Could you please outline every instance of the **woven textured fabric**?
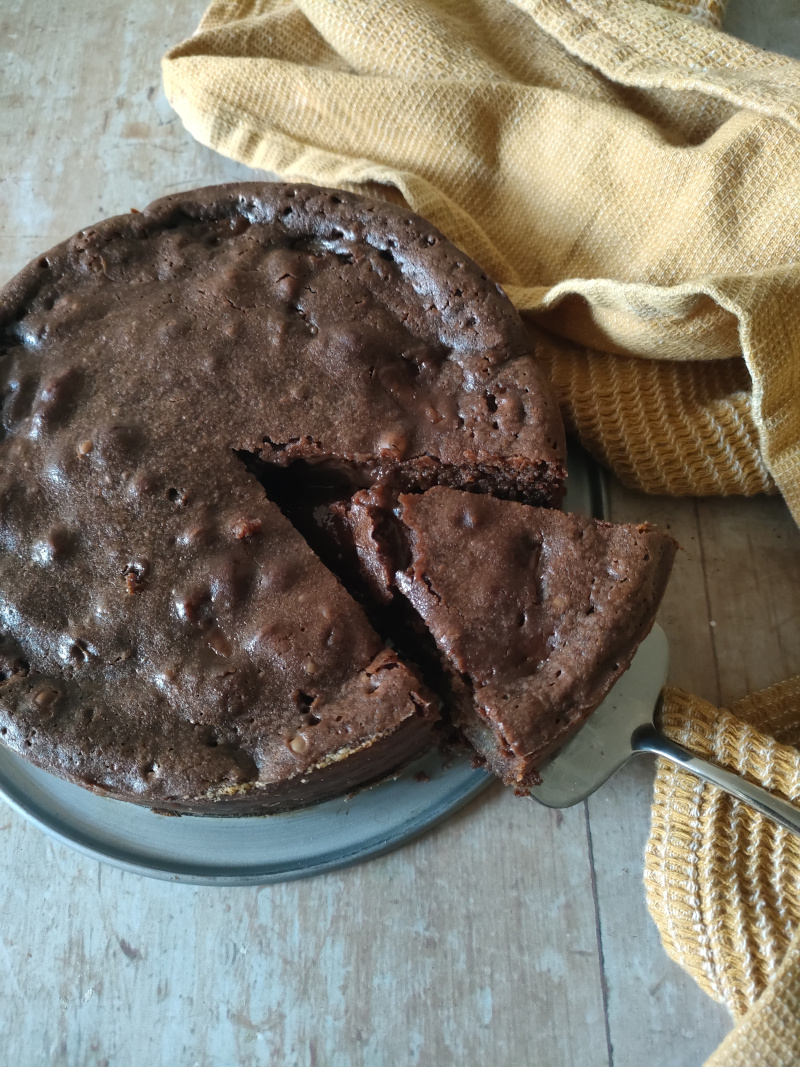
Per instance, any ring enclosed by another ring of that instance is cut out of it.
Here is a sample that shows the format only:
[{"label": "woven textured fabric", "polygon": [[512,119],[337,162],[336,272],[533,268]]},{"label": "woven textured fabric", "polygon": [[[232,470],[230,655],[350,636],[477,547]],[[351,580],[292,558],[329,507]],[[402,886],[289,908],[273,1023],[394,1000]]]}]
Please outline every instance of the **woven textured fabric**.
[{"label": "woven textured fabric", "polygon": [[[659,760],[645,873],[648,904],[667,952],[714,998],[726,1004],[739,1023],[709,1062],[715,1066],[763,1064],[787,1067],[800,1063],[800,838],[756,814],[753,810],[665,760]],[[773,793],[798,802],[800,794],[800,677],[796,677],[721,710],[676,688],[665,691],[661,722],[665,734],[694,752],[765,786]]]},{"label": "woven textured fabric", "polygon": [[651,492],[679,495],[751,494],[774,491],[772,479],[759,451],[757,430],[751,411],[750,377],[743,359],[735,358],[697,363],[636,361],[585,349],[543,334],[534,337],[537,355],[548,368],[568,429],[581,437],[587,448],[600,460],[613,468],[620,479],[631,488],[645,487]]},{"label": "woven textured fabric", "polygon": [[777,487],[800,519],[800,185],[800,63],[744,44],[718,30],[722,2],[666,3],[627,0],[215,0],[194,36],[171,50],[162,62],[167,95],[193,136],[231,157],[285,176],[403,200],[437,225],[497,279],[539,332],[567,419],[591,450],[633,486],[666,493],[753,493]]}]

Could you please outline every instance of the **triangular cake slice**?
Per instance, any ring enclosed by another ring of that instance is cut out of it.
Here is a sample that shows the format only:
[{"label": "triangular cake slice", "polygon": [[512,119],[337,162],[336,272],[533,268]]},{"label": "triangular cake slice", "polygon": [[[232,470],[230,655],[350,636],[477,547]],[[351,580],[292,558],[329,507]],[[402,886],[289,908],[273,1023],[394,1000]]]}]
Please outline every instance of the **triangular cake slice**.
[{"label": "triangular cake slice", "polygon": [[536,782],[536,768],[582,724],[629,665],[637,647],[650,630],[670,572],[677,545],[670,536],[646,525],[617,525],[438,486],[422,494],[400,496],[401,516],[410,551],[410,566],[395,575],[395,581],[432,632],[451,678],[456,701],[454,720],[487,764],[506,783],[522,789]]}]

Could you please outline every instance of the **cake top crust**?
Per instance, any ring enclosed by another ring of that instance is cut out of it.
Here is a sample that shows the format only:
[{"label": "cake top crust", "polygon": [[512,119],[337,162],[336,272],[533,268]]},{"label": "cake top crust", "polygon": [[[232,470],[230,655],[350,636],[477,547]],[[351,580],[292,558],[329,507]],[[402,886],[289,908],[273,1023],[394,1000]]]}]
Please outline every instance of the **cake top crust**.
[{"label": "cake top crust", "polygon": [[402,467],[408,485],[424,470],[427,480],[507,470],[514,485],[558,499],[563,473],[563,432],[555,402],[533,359],[523,323],[497,286],[427,222],[396,206],[308,186],[254,183],[205,189],[164,198],[144,210],[90,226],[29,265],[0,292],[0,723],[3,741],[41,765],[76,780],[149,802],[280,781],[355,749],[430,705],[417,676],[387,648],[337,579],[322,565],[242,461],[249,454],[273,463],[338,463],[368,484]]}]

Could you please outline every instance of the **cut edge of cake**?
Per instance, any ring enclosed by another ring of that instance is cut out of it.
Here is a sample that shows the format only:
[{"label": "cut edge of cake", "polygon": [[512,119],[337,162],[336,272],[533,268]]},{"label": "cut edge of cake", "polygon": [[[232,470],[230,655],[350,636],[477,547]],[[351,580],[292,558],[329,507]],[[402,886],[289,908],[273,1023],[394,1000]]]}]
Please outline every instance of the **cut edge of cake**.
[{"label": "cut edge of cake", "polygon": [[[505,783],[522,792],[537,781],[537,768],[585,722],[629,665],[639,645],[652,628],[678,545],[671,536],[646,524],[615,524],[436,486],[424,494],[400,496],[397,513],[410,558],[390,579],[433,635],[449,681],[452,719],[484,762]],[[369,500],[355,503],[350,529],[371,577],[380,572],[388,582],[384,545],[380,550],[370,527]]]}]

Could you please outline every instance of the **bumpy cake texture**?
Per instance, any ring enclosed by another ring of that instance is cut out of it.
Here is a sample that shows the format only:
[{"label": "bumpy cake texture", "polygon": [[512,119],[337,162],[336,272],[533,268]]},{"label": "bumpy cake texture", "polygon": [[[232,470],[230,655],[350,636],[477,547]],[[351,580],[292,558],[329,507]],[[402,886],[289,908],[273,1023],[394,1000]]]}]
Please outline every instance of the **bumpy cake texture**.
[{"label": "bumpy cake texture", "polygon": [[379,776],[429,743],[437,707],[414,667],[401,661],[253,475],[254,466],[316,474],[346,494],[371,485],[414,494],[439,484],[551,507],[561,501],[564,435],[555,402],[532,357],[524,326],[499,288],[431,226],[402,208],[305,186],[246,184],[180,194],[82,231],[26,267],[0,295],[0,739],[34,763],[96,790],[170,811],[263,811],[323,798]]},{"label": "bumpy cake texture", "polygon": [[618,525],[438,487],[419,495],[400,496],[401,517],[412,557],[407,568],[397,573],[394,580],[430,629],[450,670],[456,702],[453,716],[472,744],[502,781],[521,789],[536,782],[536,767],[581,726],[629,664],[636,649],[650,629],[670,572],[677,545],[669,535],[645,525]]}]

